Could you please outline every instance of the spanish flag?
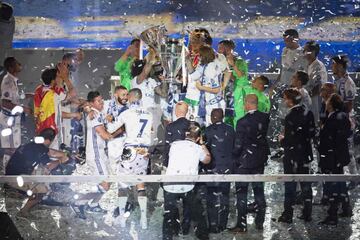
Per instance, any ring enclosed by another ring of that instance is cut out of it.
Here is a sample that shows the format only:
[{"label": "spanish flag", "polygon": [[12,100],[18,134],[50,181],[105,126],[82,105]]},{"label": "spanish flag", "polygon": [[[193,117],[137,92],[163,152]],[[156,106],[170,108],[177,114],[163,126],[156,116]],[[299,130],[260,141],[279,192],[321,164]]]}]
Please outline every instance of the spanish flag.
[{"label": "spanish flag", "polygon": [[38,134],[43,130],[47,128],[53,128],[56,132],[57,133],[58,131],[55,120],[55,100],[54,98],[56,93],[54,89],[49,86],[45,85],[41,85],[36,88],[34,96],[34,113],[36,128],[36,134]]}]

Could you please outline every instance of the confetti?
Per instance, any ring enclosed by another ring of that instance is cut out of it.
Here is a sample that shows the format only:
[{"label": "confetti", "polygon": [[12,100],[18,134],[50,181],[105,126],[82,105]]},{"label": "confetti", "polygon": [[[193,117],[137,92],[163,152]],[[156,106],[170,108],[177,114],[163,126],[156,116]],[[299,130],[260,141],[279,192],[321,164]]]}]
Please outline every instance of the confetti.
[{"label": "confetti", "polygon": [[12,129],[10,128],[6,128],[1,131],[1,135],[4,137],[9,136],[12,134]]}]

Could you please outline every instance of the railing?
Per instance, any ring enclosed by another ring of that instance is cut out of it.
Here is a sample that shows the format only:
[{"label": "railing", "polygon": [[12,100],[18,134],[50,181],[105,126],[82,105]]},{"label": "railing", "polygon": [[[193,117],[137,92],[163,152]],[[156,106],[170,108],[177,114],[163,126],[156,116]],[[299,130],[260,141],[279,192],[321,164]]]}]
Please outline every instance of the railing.
[{"label": "railing", "polygon": [[0,183],[9,182],[34,182],[43,183],[66,182],[89,183],[99,183],[103,181],[110,182],[130,182],[134,183],[151,182],[169,182],[173,183],[180,182],[252,182],[290,182],[294,181],[299,182],[316,182],[325,181],[334,182],[353,181],[360,182],[360,174],[347,175],[339,174],[287,174],[255,175],[249,175],[227,174],[222,175],[212,174],[207,175],[190,175],[192,176],[184,175],[118,175],[98,176],[86,175],[82,176],[48,175],[32,175],[10,176],[0,176]]}]

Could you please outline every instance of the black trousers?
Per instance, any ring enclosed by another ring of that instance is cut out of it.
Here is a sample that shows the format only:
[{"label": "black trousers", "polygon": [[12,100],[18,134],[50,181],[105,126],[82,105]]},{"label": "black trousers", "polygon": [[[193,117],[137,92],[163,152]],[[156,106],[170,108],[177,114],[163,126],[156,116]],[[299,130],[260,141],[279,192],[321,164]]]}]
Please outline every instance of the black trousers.
[{"label": "black trousers", "polygon": [[210,230],[218,230],[222,231],[222,230],[226,229],[228,219],[229,209],[229,201],[230,183],[223,182],[225,183],[219,183],[209,184],[207,187],[207,208],[208,218]]},{"label": "black trousers", "polygon": [[[325,182],[324,186],[326,189],[326,193],[328,194],[327,198],[329,199],[330,208],[329,206],[328,213],[329,217],[334,220],[337,220],[338,216],[337,214],[340,203],[342,204],[342,209],[344,212],[351,211],[350,200],[347,187],[346,182]],[[339,168],[331,171],[329,170],[323,169],[323,172],[327,174],[342,174],[344,173],[343,168]]]},{"label": "black trousers", "polygon": [[179,222],[180,222],[178,211],[178,201],[183,200],[183,206],[189,210],[188,213],[191,215],[190,218],[194,222],[195,228],[195,234],[198,238],[203,239],[208,239],[208,230],[206,218],[206,214],[205,210],[201,201],[202,197],[198,195],[200,194],[196,185],[192,191],[185,193],[171,193],[164,190],[164,207],[163,230],[163,239],[168,240],[173,239],[173,235],[177,234],[179,230],[180,226]]},{"label": "black trousers", "polygon": [[[249,182],[238,182],[236,183],[237,205],[237,209],[238,213],[237,220],[237,226],[241,228],[247,228],[247,198]],[[256,206],[257,204],[257,213],[255,219],[255,225],[263,225],[265,217],[266,203],[264,193],[264,182],[252,182],[251,185],[252,185],[255,201]],[[264,168],[252,169],[247,169],[239,168],[235,170],[237,174],[264,174]]]},{"label": "black trousers", "polygon": [[[285,182],[285,193],[284,208],[284,212],[289,218],[293,218],[293,207],[296,201],[296,192],[297,182]],[[313,198],[312,193],[311,182],[300,182],[301,192],[304,202],[303,215],[307,217],[312,215],[312,199]],[[284,174],[309,174],[309,167],[305,167],[304,165],[300,165],[296,167],[292,164],[284,160]]]}]

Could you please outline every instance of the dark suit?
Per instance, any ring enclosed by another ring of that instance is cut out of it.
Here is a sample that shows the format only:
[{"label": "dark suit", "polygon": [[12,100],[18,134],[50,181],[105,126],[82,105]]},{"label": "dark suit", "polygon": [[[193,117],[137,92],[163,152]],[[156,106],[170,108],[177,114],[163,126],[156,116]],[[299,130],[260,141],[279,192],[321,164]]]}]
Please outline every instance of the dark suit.
[{"label": "dark suit", "polygon": [[[320,131],[320,144],[319,148],[320,158],[319,166],[324,174],[344,174],[343,167],[350,163],[350,156],[348,144],[348,139],[351,134],[350,122],[345,112],[337,111],[330,114],[329,115]],[[342,202],[342,207],[344,212],[351,211],[350,207],[348,191],[346,186],[346,182],[325,182],[325,188],[327,190],[323,192],[329,194],[323,198],[329,198],[330,207],[328,212],[330,217],[335,220],[337,220],[338,203]]]},{"label": "dark suit", "polygon": [[[284,148],[284,156],[283,161],[285,174],[309,174],[309,164],[313,159],[311,139],[313,139],[315,135],[315,128],[314,117],[311,111],[306,112],[304,106],[294,106],[289,112],[285,118],[285,130],[284,139],[280,142]],[[287,217],[292,218],[293,216],[293,205],[295,204],[296,196],[296,182],[285,182],[285,190],[284,213]],[[307,217],[311,217],[312,207],[312,194],[311,183],[305,182],[300,184],[304,201],[303,215]]]},{"label": "dark suit", "polygon": [[[186,134],[188,130],[190,123],[190,121],[184,117],[180,118],[166,126],[165,143],[165,154],[164,159],[163,166],[168,166],[169,153],[170,149],[170,144],[178,140],[185,140]],[[183,215],[182,230],[184,234],[188,232],[190,228],[191,220],[191,207],[189,202],[184,201],[183,204]],[[177,226],[175,226],[175,232],[179,232],[180,228],[180,224],[177,224]],[[180,219],[178,210],[174,210],[178,212],[173,213],[178,217],[175,218]]]},{"label": "dark suit", "polygon": [[328,114],[328,112],[326,110],[326,104],[323,100],[321,103],[319,116],[320,118],[320,125],[323,125],[327,118]]},{"label": "dark suit", "polygon": [[166,131],[165,140],[166,148],[165,150],[166,152],[163,166],[168,166],[168,155],[171,143],[177,140],[184,140],[185,138],[186,131],[188,130],[190,124],[189,120],[183,117],[182,117],[173,122],[166,126]]},{"label": "dark suit", "polygon": [[[236,135],[233,153],[236,166],[234,172],[238,174],[264,174],[264,167],[270,153],[268,143],[266,138],[269,124],[269,115],[258,111],[248,113],[242,118],[238,120],[236,128]],[[246,214],[247,216],[247,195],[249,183],[245,182],[236,182],[237,204],[238,213],[237,220],[237,226],[246,229],[247,223]],[[266,203],[264,193],[264,183],[260,182],[252,183],[255,201],[258,211],[256,215],[255,222],[256,225],[262,226],[265,218]]]},{"label": "dark suit", "polygon": [[[222,122],[213,124],[206,128],[204,133],[206,145],[211,154],[211,163],[204,168],[208,174],[231,174],[233,171],[233,161],[232,154],[235,135],[234,129],[230,126]],[[229,199],[230,183],[225,182],[223,183],[207,183],[207,210],[210,227],[210,231],[217,232],[226,229],[228,215],[229,213]]]}]

